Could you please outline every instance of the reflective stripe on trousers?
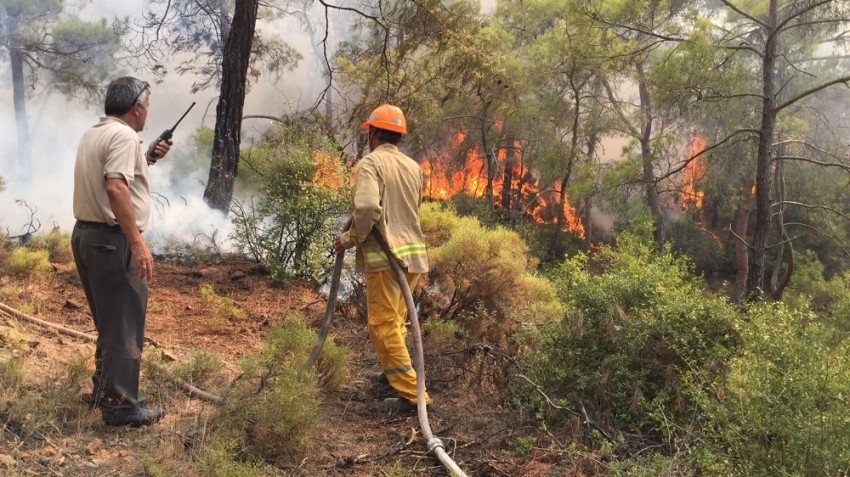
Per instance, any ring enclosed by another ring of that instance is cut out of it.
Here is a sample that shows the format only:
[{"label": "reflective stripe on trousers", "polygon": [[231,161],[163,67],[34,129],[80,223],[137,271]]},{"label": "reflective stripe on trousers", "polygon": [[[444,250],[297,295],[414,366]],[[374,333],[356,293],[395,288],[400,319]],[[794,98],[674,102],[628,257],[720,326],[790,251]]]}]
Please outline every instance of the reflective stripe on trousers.
[{"label": "reflective stripe on trousers", "polygon": [[[366,273],[366,285],[368,324],[369,335],[384,373],[390,384],[402,397],[415,404],[417,400],[416,375],[405,341],[407,330],[405,326],[407,311],[404,297],[393,270]],[[412,290],[421,275],[417,273],[406,273],[406,279]],[[430,403],[432,399],[426,394],[426,403]]]}]

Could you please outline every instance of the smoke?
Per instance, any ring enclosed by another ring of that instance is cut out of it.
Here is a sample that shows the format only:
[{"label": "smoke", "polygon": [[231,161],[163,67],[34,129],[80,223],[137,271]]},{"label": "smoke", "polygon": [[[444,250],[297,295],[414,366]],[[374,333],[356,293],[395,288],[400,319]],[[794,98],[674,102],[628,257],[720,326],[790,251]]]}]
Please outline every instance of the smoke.
[{"label": "smoke", "polygon": [[[52,230],[70,231],[75,220],[72,212],[73,172],[77,146],[82,133],[102,116],[102,105],[86,105],[51,92],[38,89],[31,91],[26,104],[32,147],[31,181],[24,181],[16,169],[17,143],[9,63],[1,63],[0,68],[0,121],[5,127],[0,130],[0,176],[6,180],[6,190],[0,192],[0,230],[12,236],[31,231],[30,224],[41,224],[40,233]],[[145,130],[138,134],[145,147],[164,130],[171,127],[194,100],[197,104],[175,131],[172,152],[149,170],[155,206],[145,238],[153,247],[176,242],[187,243],[197,242],[199,237],[216,237],[219,245],[229,246],[224,240],[232,229],[232,224],[219,212],[208,208],[202,199],[209,163],[187,174],[184,167],[176,168],[171,162],[180,160],[179,149],[188,147],[190,135],[201,126],[213,127],[215,120],[216,90],[190,94],[194,78],[169,74],[162,83],[152,85],[151,102]],[[258,25],[258,30],[276,33],[304,56],[298,67],[275,84],[266,79],[254,84],[246,98],[244,114],[279,117],[292,114],[312,106],[325,86],[324,59],[316,56],[314,41],[320,41],[324,30],[323,16],[314,11],[307,16],[321,19],[313,22],[318,35],[305,35],[300,20],[294,17],[280,19],[271,24]],[[123,1],[94,0],[83,3],[78,11],[84,19],[123,17],[139,18],[148,2],[144,0]],[[270,123],[266,120],[246,120],[243,125],[242,148],[246,148]],[[333,46],[347,21],[336,15],[331,20],[329,54],[333,54]],[[144,73],[121,71],[114,75],[131,74],[150,81]],[[174,178],[174,169],[180,169],[180,178]]]}]

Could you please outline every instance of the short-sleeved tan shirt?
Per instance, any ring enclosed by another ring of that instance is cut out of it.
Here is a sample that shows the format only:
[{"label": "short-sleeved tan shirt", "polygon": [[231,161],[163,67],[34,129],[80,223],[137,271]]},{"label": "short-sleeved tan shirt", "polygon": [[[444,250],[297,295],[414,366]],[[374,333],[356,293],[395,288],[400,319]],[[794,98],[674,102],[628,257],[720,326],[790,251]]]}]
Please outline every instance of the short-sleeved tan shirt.
[{"label": "short-sleeved tan shirt", "polygon": [[106,223],[110,225],[117,225],[115,216],[111,209],[105,185],[107,177],[123,177],[128,185],[135,213],[137,227],[142,232],[148,227],[151,211],[151,202],[148,175],[148,167],[137,132],[120,119],[113,117],[102,117],[99,122],[84,133],[78,147],[74,175],[73,211],[77,220]]}]

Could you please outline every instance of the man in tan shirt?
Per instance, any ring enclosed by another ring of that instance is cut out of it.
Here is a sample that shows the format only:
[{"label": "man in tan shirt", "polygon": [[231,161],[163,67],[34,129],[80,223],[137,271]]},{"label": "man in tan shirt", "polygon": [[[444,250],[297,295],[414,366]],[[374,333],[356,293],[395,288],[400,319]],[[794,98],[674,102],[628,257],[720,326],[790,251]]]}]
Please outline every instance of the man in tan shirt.
[{"label": "man in tan shirt", "polygon": [[149,84],[132,77],[121,77],[111,82],[107,89],[105,100],[105,116],[82,135],[77,154],[74,175],[73,212],[77,220],[71,238],[73,255],[98,335],[95,354],[95,372],[92,378],[94,391],[83,399],[101,409],[103,421],[110,426],[140,426],[152,424],[163,416],[163,410],[142,408],[146,400],[139,396],[139,380],[149,282],[153,275],[153,258],[141,235],[150,222],[151,202],[147,168],[168,152],[172,141],[153,142],[147,152],[143,153],[138,134],[144,128],[150,103]]},{"label": "man in tan shirt", "polygon": [[[363,126],[369,130],[369,143],[371,152],[357,163],[353,193],[354,210],[350,229],[335,239],[336,253],[356,245],[357,270],[365,273],[367,298],[368,332],[383,370],[376,378],[394,387],[400,397],[384,399],[384,405],[387,410],[395,412],[411,412],[417,408],[417,377],[405,342],[407,310],[402,291],[386,255],[373,235],[373,230],[384,238],[392,254],[404,270],[411,290],[422,274],[428,272],[428,260],[419,218],[419,211],[422,199],[423,172],[417,163],[399,151],[396,145],[407,130],[405,117],[398,107],[386,104],[375,109]],[[432,401],[426,393],[424,397],[426,405]]]}]

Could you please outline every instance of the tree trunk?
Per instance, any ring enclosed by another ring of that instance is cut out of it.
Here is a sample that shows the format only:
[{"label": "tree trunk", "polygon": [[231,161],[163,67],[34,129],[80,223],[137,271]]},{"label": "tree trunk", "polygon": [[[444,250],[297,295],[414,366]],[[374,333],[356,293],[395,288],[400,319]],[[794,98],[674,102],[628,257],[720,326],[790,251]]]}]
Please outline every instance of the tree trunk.
[{"label": "tree trunk", "polygon": [[[592,219],[592,210],[593,204],[592,195],[588,194],[585,199],[584,204],[583,224],[585,232],[584,245],[588,248],[593,242],[594,238],[592,233],[593,229],[591,221]],[[596,129],[593,129],[588,137],[587,146],[587,160],[592,161],[595,155],[595,151],[598,140]]]},{"label": "tree trunk", "polygon": [[641,146],[642,170],[642,179],[646,188],[646,198],[654,223],[654,239],[659,250],[663,245],[665,238],[665,226],[660,203],[656,180],[654,173],[654,160],[651,142],[652,138],[652,103],[643,64],[639,62],[635,65],[638,76],[638,83],[642,121],[640,142]]},{"label": "tree trunk", "polygon": [[736,303],[741,303],[745,297],[746,291],[746,286],[749,273],[749,249],[748,245],[745,241],[747,236],[748,224],[752,203],[753,196],[752,191],[754,183],[751,178],[746,178],[741,186],[739,205],[736,212],[733,232],[737,237],[733,238],[735,245],[736,266],[737,270],[733,300]]},{"label": "tree trunk", "polygon": [[213,208],[228,213],[232,198],[234,185],[238,172],[238,167],[241,137],[241,127],[250,55],[257,17],[259,0],[237,1],[232,26],[226,40],[223,53],[221,90],[216,111],[216,120],[209,178],[204,194],[204,200]]},{"label": "tree trunk", "polygon": [[13,87],[13,99],[17,131],[17,162],[12,158],[11,169],[19,180],[29,182],[30,178],[31,164],[30,151],[31,147],[30,140],[30,134],[26,109],[23,64],[24,55],[18,46],[17,34],[20,16],[20,7],[7,6],[7,22],[8,38],[12,39],[13,43],[9,48],[10,62]]},{"label": "tree trunk", "polygon": [[756,221],[752,244],[752,254],[750,258],[746,292],[748,300],[756,300],[762,296],[764,289],[766,248],[770,222],[770,161],[776,121],[776,106],[774,72],[778,39],[776,32],[778,4],[778,0],[770,0],[767,28],[767,41],[762,65],[763,83],[763,107],[756,166]]}]

